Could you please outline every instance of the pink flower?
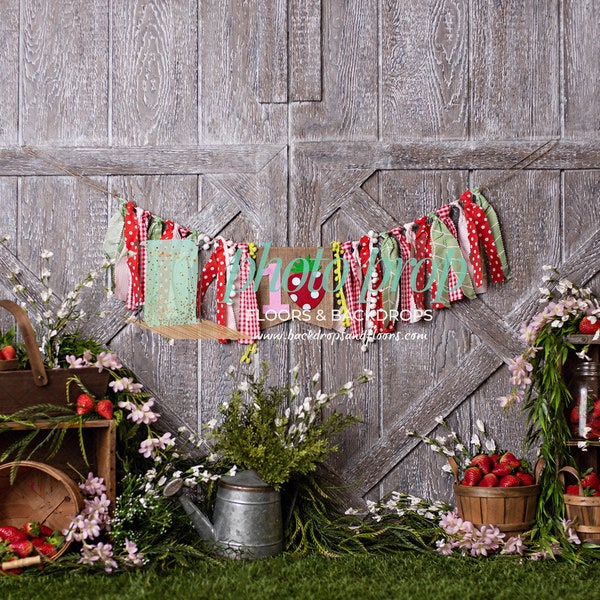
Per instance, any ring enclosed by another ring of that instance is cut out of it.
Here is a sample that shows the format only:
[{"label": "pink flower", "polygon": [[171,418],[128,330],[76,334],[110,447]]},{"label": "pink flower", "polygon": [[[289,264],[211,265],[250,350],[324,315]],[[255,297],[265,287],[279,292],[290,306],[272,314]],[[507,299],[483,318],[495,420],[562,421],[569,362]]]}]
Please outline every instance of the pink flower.
[{"label": "pink flower", "polygon": [[152,411],[152,408],[154,404],[154,398],[149,398],[146,402],[139,406],[132,403],[128,403],[128,406],[124,407],[131,411],[127,418],[131,419],[133,423],[140,424],[145,424],[147,425],[156,422],[161,415]]},{"label": "pink flower", "polygon": [[82,358],[77,358],[73,355],[68,355],[64,357],[66,358],[65,359],[68,364],[69,368],[78,369],[78,368],[82,368],[85,366]]},{"label": "pink flower", "polygon": [[98,356],[95,365],[100,372],[105,368],[114,370],[119,369],[123,366],[115,353],[106,352],[102,351]]},{"label": "pink flower", "polygon": [[115,392],[122,391],[128,391],[132,393],[138,393],[143,387],[140,383],[135,383],[133,379],[128,377],[125,377],[109,382],[109,386],[112,387]]}]

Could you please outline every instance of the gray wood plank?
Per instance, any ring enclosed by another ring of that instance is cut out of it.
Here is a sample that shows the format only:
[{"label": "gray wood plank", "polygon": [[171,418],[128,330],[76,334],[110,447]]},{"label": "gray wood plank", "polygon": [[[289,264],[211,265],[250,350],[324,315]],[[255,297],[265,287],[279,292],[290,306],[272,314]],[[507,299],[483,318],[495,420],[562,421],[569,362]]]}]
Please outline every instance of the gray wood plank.
[{"label": "gray wood plank", "polygon": [[468,133],[469,85],[468,45],[469,37],[468,0],[428,0],[424,2],[383,2],[381,24],[382,54],[381,68],[382,106],[380,139],[392,140],[404,137],[413,138],[466,137]]},{"label": "gray wood plank", "polygon": [[540,3],[523,2],[523,0],[501,0],[497,2],[471,2],[470,28],[471,80],[470,90],[471,104],[471,116],[470,135],[474,138],[527,138],[543,136],[556,136],[560,131],[559,104],[559,25],[557,0]]},{"label": "gray wood plank", "polygon": [[201,39],[199,60],[200,126],[200,143],[283,143],[287,138],[287,106],[280,104],[262,104],[258,101],[256,77],[258,66],[258,36],[257,11],[254,3],[241,3],[236,0],[210,0],[199,4],[199,28]]},{"label": "gray wood plank", "polygon": [[55,147],[22,147],[0,148],[0,175],[65,175],[65,167],[74,172],[89,175],[180,175],[210,173],[231,173],[248,172],[253,173],[260,170],[282,150],[282,145],[264,145],[243,144],[237,145],[122,147]]},{"label": "gray wood plank", "polygon": [[106,143],[108,134],[108,0],[87,3],[65,2],[57,11],[55,5],[44,0],[26,0],[21,3],[22,69],[21,103],[22,135],[25,143],[36,144],[42,142],[50,145],[64,143],[77,144],[83,141],[89,145]]},{"label": "gray wood plank", "polygon": [[291,0],[289,9],[290,13],[289,22],[290,26],[289,37],[289,61],[290,101],[297,102],[319,102],[322,98],[322,35],[321,31],[322,21],[322,0]]},{"label": "gray wood plank", "polygon": [[562,2],[564,30],[564,108],[564,128],[563,135],[568,138],[584,139],[597,138],[600,130],[600,112],[598,108],[598,65],[600,61],[600,6],[595,2],[571,2]]},{"label": "gray wood plank", "polygon": [[258,83],[258,101],[262,103],[286,103],[288,98],[288,9],[286,0],[266,0],[258,4]]},{"label": "gray wood plank", "polygon": [[343,3],[330,1],[323,3],[322,26],[324,40],[322,48],[323,80],[323,90],[321,102],[292,104],[290,112],[291,138],[304,141],[330,139],[338,140],[367,139],[378,139],[378,102],[377,81],[378,77],[377,12],[370,0],[349,0]]},{"label": "gray wood plank", "polygon": [[181,1],[141,2],[135,0],[125,0],[111,3],[113,12],[112,17],[112,142],[116,145],[152,145],[170,143],[198,143],[197,51],[198,39],[197,1],[192,0]]},{"label": "gray wood plank", "polygon": [[0,112],[0,144],[5,145],[19,143],[19,126],[20,122],[19,114],[19,4],[4,2],[0,7],[0,101],[2,108]]}]

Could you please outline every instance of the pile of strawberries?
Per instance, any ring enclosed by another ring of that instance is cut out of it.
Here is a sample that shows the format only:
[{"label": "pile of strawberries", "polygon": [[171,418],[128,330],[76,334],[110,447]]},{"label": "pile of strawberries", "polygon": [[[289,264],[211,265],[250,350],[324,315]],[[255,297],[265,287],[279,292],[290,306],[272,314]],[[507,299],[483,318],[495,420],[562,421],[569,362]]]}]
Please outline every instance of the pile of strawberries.
[{"label": "pile of strawberries", "polygon": [[[591,469],[584,473],[580,480],[583,491],[583,495],[588,497],[595,496],[600,496],[600,477]],[[579,485],[576,484],[572,485],[567,485],[565,489],[565,493],[571,495],[579,496],[580,492]]]},{"label": "pile of strawberries", "polygon": [[[34,521],[29,521],[19,528],[9,525],[0,526],[0,562],[5,563],[32,556],[39,555],[50,558],[56,555],[59,549],[64,543],[64,538],[58,530],[53,530],[45,525]],[[9,569],[13,573],[18,574],[20,569]]]},{"label": "pile of strawberries", "polygon": [[517,459],[514,454],[507,452],[502,454],[498,453],[489,454],[481,453],[472,458],[470,465],[466,468],[460,484],[467,486],[492,487],[513,487],[534,485],[535,481],[527,461]]}]

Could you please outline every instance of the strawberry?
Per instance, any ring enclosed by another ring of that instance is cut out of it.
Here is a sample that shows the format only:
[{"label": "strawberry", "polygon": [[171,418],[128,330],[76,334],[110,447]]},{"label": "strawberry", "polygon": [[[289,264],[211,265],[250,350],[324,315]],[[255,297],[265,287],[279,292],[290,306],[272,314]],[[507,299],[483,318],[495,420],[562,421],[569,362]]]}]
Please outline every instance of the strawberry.
[{"label": "strawberry", "polygon": [[22,529],[29,537],[34,538],[40,535],[40,524],[35,521],[28,521],[23,525]]},{"label": "strawberry", "polygon": [[89,394],[83,393],[77,397],[76,402],[76,410],[77,414],[82,415],[87,414],[93,411],[95,403],[93,398]]},{"label": "strawberry", "polygon": [[463,479],[461,482],[462,485],[471,486],[475,486],[481,480],[483,476],[483,472],[479,467],[475,466],[469,466],[465,471]]},{"label": "strawberry", "polygon": [[570,415],[570,422],[576,425],[579,421],[579,404],[575,404],[571,410]]},{"label": "strawberry", "polygon": [[498,485],[498,477],[492,473],[487,473],[478,484],[479,487],[497,487]]},{"label": "strawberry", "polygon": [[519,478],[513,475],[508,475],[500,479],[498,486],[501,487],[516,487],[521,485],[521,482]]},{"label": "strawberry", "polygon": [[302,310],[313,310],[319,305],[325,295],[326,290],[324,285],[322,273],[315,266],[316,258],[312,260],[309,256],[305,258],[299,258],[294,261],[287,282],[287,289],[290,299],[298,305]]},{"label": "strawberry", "polygon": [[500,457],[499,462],[501,464],[506,464],[516,469],[521,465],[520,461],[510,452],[506,452]]},{"label": "strawberry", "polygon": [[492,454],[491,453],[490,458],[494,466],[495,466],[499,463],[500,454],[496,452]]},{"label": "strawberry", "polygon": [[11,360],[16,358],[16,352],[15,348],[11,345],[7,345],[3,347],[1,351],[0,358],[4,360]]},{"label": "strawberry", "polygon": [[597,396],[594,396],[594,403],[593,407],[592,412],[594,418],[600,418],[600,398],[599,400]]},{"label": "strawberry", "polygon": [[591,488],[594,490],[600,490],[600,480],[595,472],[591,471],[586,474],[581,480],[581,484],[583,488]]},{"label": "strawberry", "polygon": [[491,459],[489,455],[485,454],[479,454],[474,457],[471,461],[471,465],[477,466],[482,470],[483,474],[487,474],[491,472],[493,464]]},{"label": "strawberry", "polygon": [[22,541],[27,540],[28,536],[25,532],[13,526],[6,525],[4,526],[0,526],[0,539],[7,541],[10,544]]},{"label": "strawberry", "polygon": [[98,415],[110,421],[113,417],[113,404],[111,400],[107,399],[102,399],[97,403],[96,407],[96,411]]},{"label": "strawberry", "polygon": [[528,473],[524,471],[517,471],[516,476],[520,481],[522,486],[528,486],[533,485],[535,484],[535,480],[532,474]]},{"label": "strawberry", "polygon": [[57,547],[47,541],[43,541],[43,542],[37,545],[36,548],[37,552],[45,556],[50,557],[54,556],[57,552]]},{"label": "strawberry", "polygon": [[569,495],[572,495],[579,496],[579,486],[577,485],[568,485],[567,487],[566,485],[565,493]]},{"label": "strawberry", "polygon": [[46,525],[40,522],[39,527],[39,532],[41,536],[45,536],[47,537],[52,535],[57,532],[56,531],[51,529],[51,528]]},{"label": "strawberry", "polygon": [[24,558],[30,555],[33,551],[34,546],[30,540],[26,539],[26,540],[17,541],[10,544],[11,549],[16,553],[19,557]]},{"label": "strawberry", "polygon": [[513,467],[505,463],[504,463],[496,465],[492,471],[492,473],[496,475],[500,478],[504,477],[513,473]]},{"label": "strawberry", "polygon": [[589,316],[584,316],[579,325],[579,330],[581,334],[588,335],[594,335],[600,328],[600,321],[594,314]]}]

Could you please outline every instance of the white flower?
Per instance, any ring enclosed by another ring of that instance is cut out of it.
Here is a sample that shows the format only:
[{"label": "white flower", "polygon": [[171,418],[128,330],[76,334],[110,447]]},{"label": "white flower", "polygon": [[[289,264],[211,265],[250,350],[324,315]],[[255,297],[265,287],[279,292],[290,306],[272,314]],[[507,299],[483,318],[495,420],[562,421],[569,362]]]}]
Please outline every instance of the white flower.
[{"label": "white flower", "polygon": [[443,416],[439,415],[440,416],[435,417],[435,422],[441,425],[445,424],[444,423],[444,419]]},{"label": "white flower", "polygon": [[485,426],[482,420],[478,419],[477,418],[476,425],[477,429],[481,432],[479,433],[485,433]]},{"label": "white flower", "polygon": [[496,449],[496,444],[494,440],[493,440],[490,439],[485,441],[485,445],[486,449],[490,452],[494,452]]},{"label": "white flower", "polygon": [[52,252],[48,250],[44,249],[41,254],[41,258],[46,259],[48,259],[54,256],[53,252]]}]

